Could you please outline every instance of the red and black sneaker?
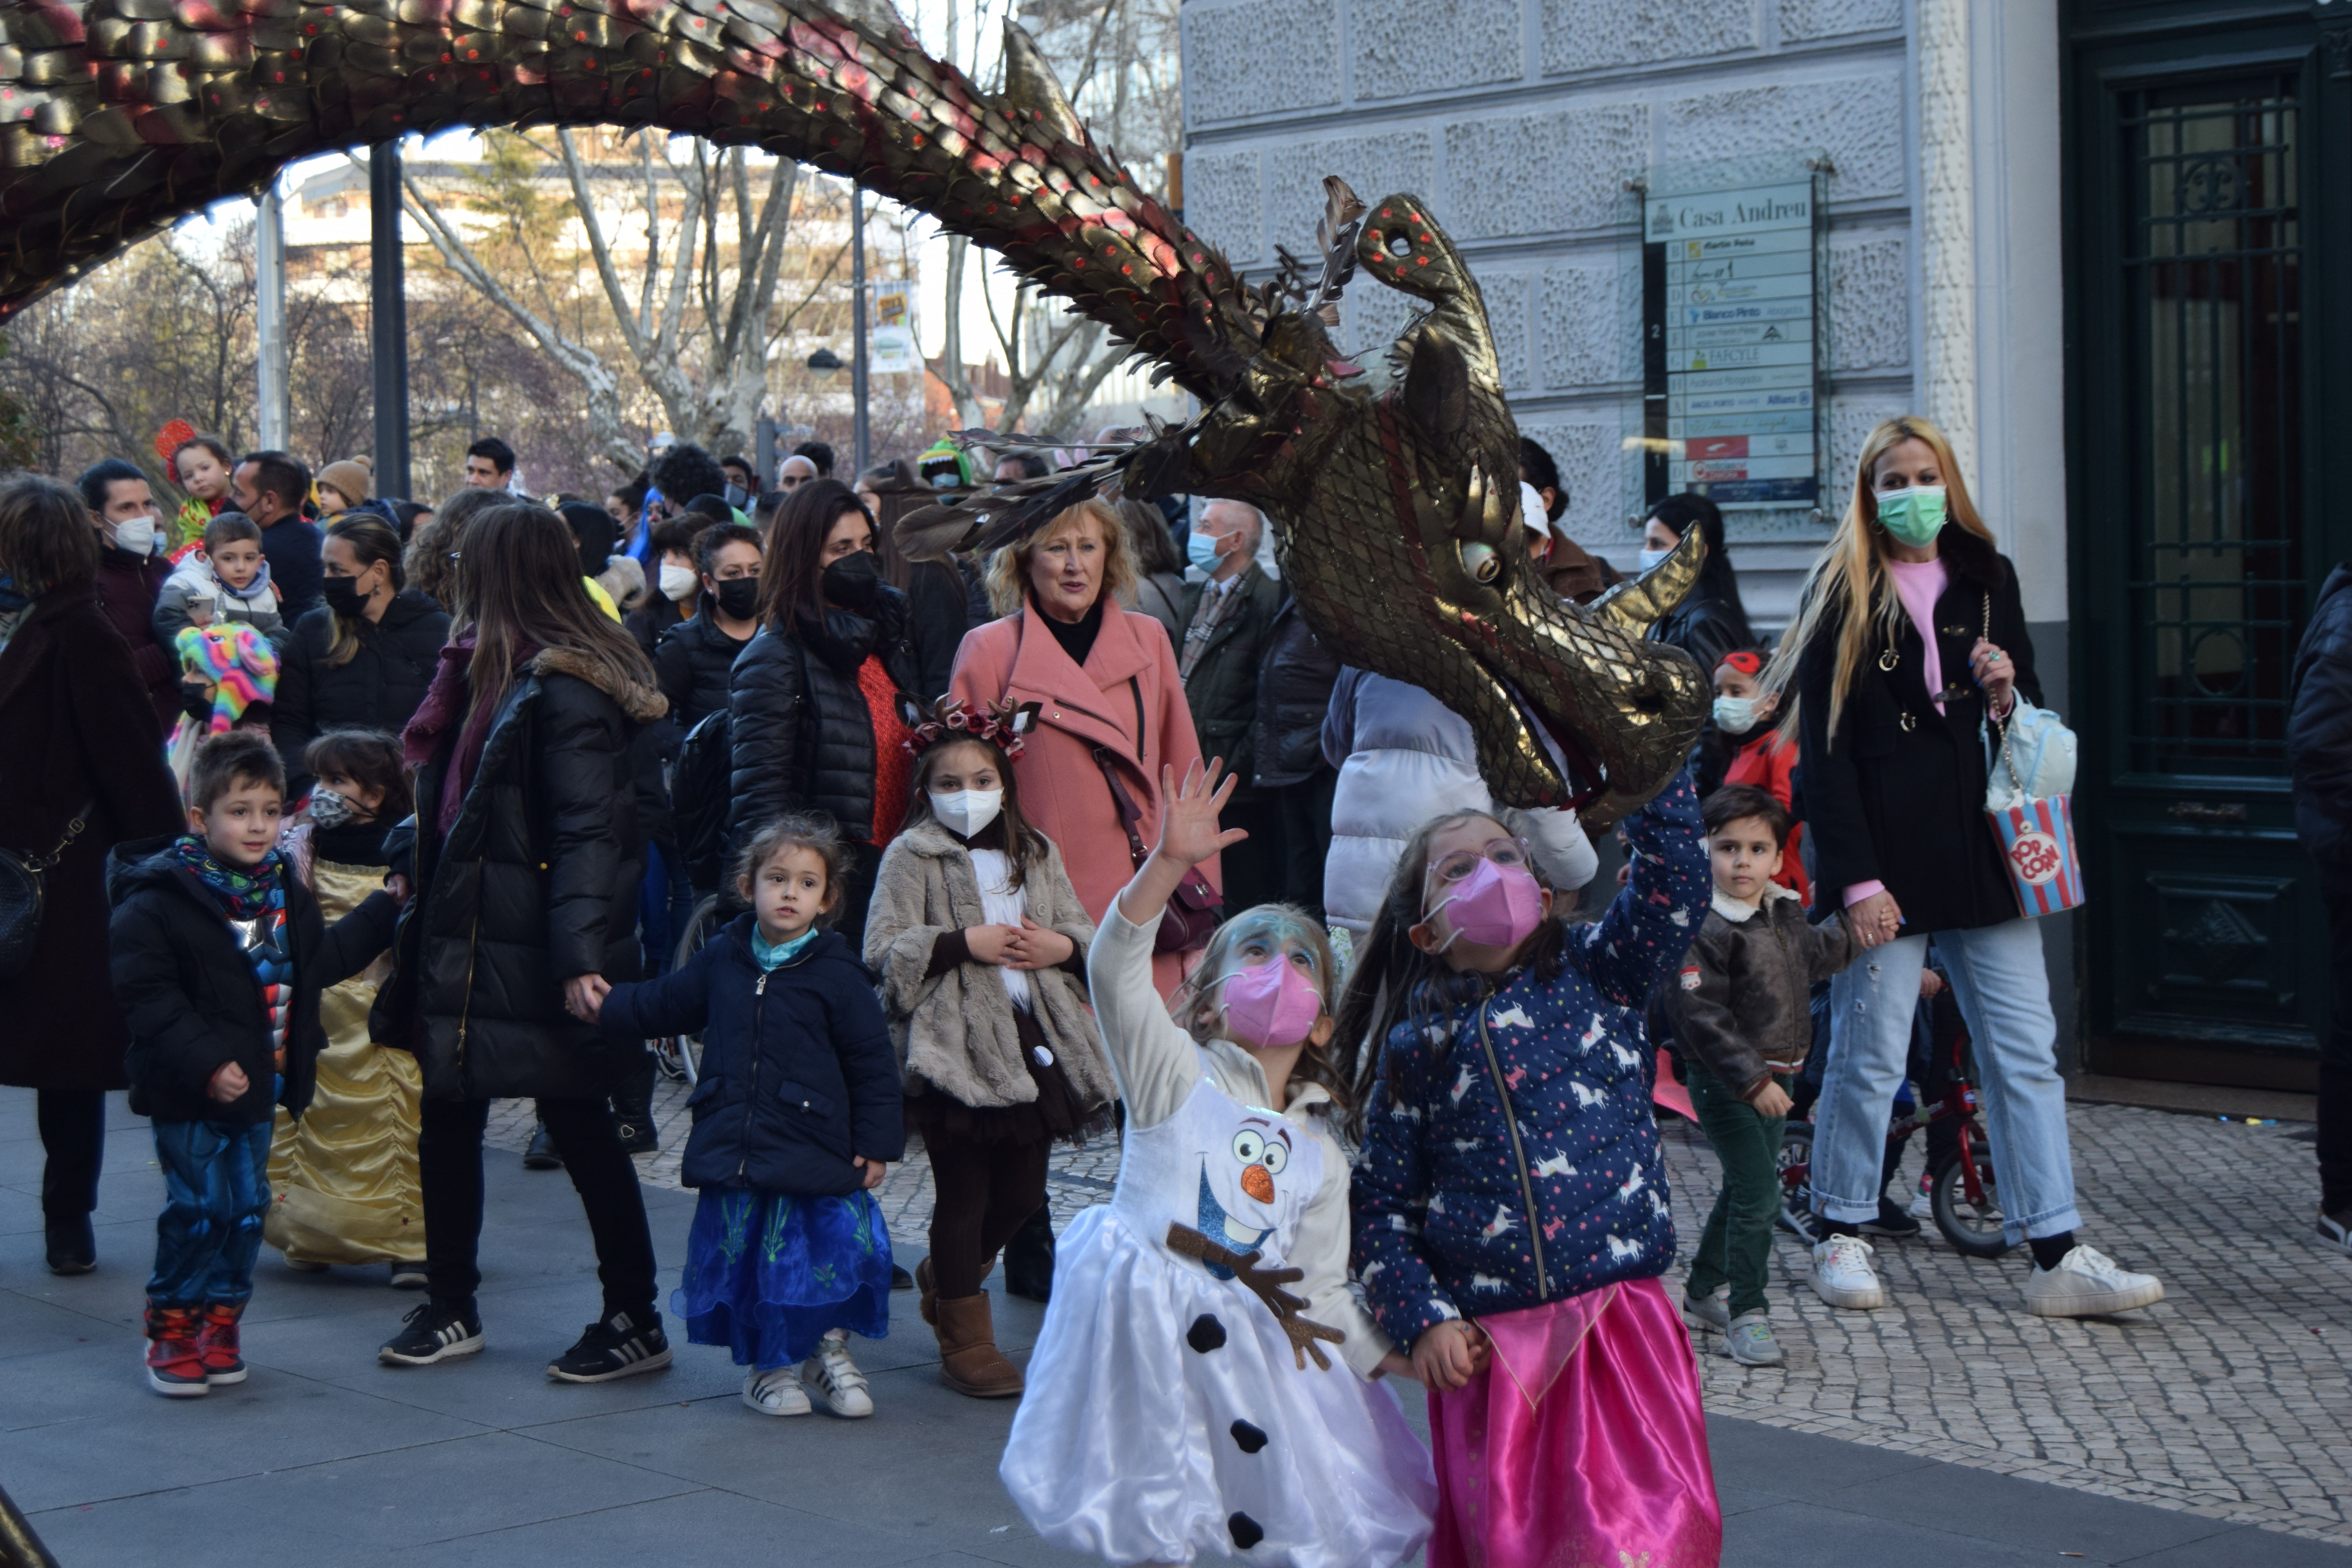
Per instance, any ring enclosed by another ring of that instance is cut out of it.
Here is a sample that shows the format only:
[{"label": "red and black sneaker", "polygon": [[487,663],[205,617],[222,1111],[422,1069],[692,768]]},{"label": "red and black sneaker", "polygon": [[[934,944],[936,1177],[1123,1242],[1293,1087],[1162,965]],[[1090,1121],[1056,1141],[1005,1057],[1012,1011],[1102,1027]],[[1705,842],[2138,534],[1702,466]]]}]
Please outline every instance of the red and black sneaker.
[{"label": "red and black sneaker", "polygon": [[199,1344],[199,1313],[194,1309],[159,1307],[150,1303],[146,1317],[147,1348],[144,1361],[149,1383],[157,1393],[171,1397],[194,1397],[209,1393],[209,1385]]},{"label": "red and black sneaker", "polygon": [[247,1379],[247,1368],[241,1356],[239,1324],[243,1307],[214,1303],[205,1307],[196,1340],[207,1385],[237,1384]]}]

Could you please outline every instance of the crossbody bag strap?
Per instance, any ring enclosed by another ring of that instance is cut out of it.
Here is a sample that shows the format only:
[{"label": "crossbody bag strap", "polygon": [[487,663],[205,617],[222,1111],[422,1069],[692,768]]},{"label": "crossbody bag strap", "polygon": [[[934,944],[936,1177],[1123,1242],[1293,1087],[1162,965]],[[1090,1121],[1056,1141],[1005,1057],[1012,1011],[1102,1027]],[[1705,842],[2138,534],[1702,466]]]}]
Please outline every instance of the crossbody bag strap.
[{"label": "crossbody bag strap", "polygon": [[1102,772],[1128,840],[1134,867],[1139,869],[1147,858],[1148,853],[1139,836],[1140,810],[1117,775],[1117,763],[1108,748],[1098,745],[1091,748],[1094,758]]},{"label": "crossbody bag strap", "polygon": [[85,802],[77,812],[55,847],[47,856],[37,858],[23,858],[21,863],[27,871],[40,873],[55,867],[87,828],[89,817],[94,815],[96,803],[94,797]]}]

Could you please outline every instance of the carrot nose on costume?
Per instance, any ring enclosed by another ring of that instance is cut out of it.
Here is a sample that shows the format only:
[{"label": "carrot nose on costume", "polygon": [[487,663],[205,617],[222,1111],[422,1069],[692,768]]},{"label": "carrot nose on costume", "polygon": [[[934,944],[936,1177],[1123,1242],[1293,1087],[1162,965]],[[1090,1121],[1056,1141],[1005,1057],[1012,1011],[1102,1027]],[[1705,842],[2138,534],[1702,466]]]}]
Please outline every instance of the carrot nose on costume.
[{"label": "carrot nose on costume", "polygon": [[1241,1179],[1241,1186],[1245,1194],[1261,1203],[1271,1204],[1275,1198],[1275,1186],[1271,1174],[1264,1164],[1253,1163],[1245,1169]]}]

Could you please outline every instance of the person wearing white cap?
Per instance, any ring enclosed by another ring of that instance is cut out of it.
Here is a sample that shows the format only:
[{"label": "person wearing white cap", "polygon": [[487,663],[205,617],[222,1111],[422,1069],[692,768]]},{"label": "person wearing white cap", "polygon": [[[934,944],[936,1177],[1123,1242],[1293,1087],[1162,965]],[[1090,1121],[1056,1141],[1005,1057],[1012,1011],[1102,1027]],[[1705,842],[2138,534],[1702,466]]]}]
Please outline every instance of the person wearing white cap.
[{"label": "person wearing white cap", "polygon": [[1552,592],[1565,599],[1586,604],[1620,580],[1620,574],[1602,559],[1589,552],[1561,531],[1560,521],[1568,510],[1570,497],[1566,485],[1548,450],[1524,435],[1520,438],[1520,470],[1523,522],[1536,537],[1529,542],[1529,554]]}]

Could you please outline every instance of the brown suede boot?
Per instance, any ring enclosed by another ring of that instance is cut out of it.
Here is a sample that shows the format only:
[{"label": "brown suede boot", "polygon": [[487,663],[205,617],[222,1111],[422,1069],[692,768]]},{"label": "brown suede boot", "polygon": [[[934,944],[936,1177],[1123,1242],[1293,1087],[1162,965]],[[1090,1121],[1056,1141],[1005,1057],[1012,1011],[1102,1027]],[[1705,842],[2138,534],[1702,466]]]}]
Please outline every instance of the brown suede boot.
[{"label": "brown suede boot", "polygon": [[1002,1354],[994,1343],[989,1298],[983,1293],[959,1299],[939,1299],[936,1302],[938,1320],[936,1331],[943,1358],[941,1380],[953,1390],[978,1398],[1014,1397],[1024,1392],[1022,1372]]},{"label": "brown suede boot", "polygon": [[[917,1266],[913,1275],[919,1293],[919,1314],[923,1321],[936,1328],[938,1324],[937,1305],[939,1298],[935,1272],[928,1254]],[[979,1276],[983,1281],[995,1265],[996,1254],[990,1254],[984,1261]]]}]

